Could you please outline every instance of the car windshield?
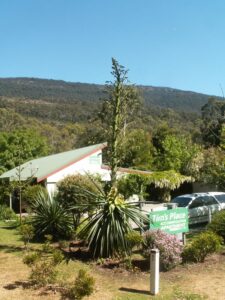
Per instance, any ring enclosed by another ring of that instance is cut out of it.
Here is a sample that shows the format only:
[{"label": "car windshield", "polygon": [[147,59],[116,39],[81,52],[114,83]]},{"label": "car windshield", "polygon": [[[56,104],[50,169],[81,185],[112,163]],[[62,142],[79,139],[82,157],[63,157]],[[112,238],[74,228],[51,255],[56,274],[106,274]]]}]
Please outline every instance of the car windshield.
[{"label": "car windshield", "polygon": [[225,194],[218,194],[220,195],[215,195],[215,197],[219,202],[224,203],[225,203]]},{"label": "car windshield", "polygon": [[178,198],[174,198],[171,202],[173,203],[177,203],[177,206],[180,207],[186,207],[192,199],[193,198],[187,197],[176,197]]}]

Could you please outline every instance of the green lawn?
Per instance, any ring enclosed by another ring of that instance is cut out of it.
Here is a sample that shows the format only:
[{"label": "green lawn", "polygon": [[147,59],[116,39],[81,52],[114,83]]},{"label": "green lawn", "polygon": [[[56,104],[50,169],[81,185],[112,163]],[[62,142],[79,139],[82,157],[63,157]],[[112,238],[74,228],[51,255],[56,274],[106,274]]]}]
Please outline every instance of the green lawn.
[{"label": "green lawn", "polygon": [[[2,251],[8,253],[13,253],[17,255],[22,255],[24,251],[24,244],[22,240],[21,239],[18,228],[18,224],[14,222],[6,222],[0,221],[0,251]],[[40,244],[34,243],[30,243],[30,248],[32,249],[36,249],[40,247]]]}]

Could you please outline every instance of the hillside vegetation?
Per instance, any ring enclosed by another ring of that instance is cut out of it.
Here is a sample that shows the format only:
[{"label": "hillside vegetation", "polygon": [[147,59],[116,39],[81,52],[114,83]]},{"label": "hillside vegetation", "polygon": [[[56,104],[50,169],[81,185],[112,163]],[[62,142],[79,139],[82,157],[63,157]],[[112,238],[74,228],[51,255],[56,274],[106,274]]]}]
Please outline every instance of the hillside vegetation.
[{"label": "hillside vegetation", "polygon": [[[101,111],[102,99],[108,98],[105,92],[105,86],[91,84],[69,83],[62,81],[27,78],[0,79],[0,173],[18,164],[18,158],[23,161],[46,154],[57,153],[68,150],[106,141],[107,137],[107,130],[101,120]],[[183,167],[186,161],[190,161],[190,152],[195,153],[197,148],[212,147],[222,145],[223,135],[222,128],[225,102],[214,99],[209,100],[206,95],[166,88],[145,87],[141,86],[139,90],[143,100],[138,111],[129,115],[126,139],[121,147],[121,166],[155,170],[167,170],[172,168],[182,173],[187,174]],[[199,169],[202,165],[200,155],[194,163]],[[37,152],[33,153],[30,144]],[[130,152],[124,155],[126,149]]]},{"label": "hillside vegetation", "polygon": [[[105,87],[103,85],[80,83],[72,83],[59,80],[53,80],[30,78],[2,78],[0,81],[0,107],[15,108],[20,114],[41,118],[68,121],[83,121],[89,119],[93,114],[93,110],[97,110],[99,103],[99,99],[104,98],[104,91]],[[199,114],[202,106],[207,103],[209,96],[203,94],[169,88],[146,86],[137,86],[143,99],[145,107],[153,109],[168,108],[172,109],[178,112],[197,113]]]}]

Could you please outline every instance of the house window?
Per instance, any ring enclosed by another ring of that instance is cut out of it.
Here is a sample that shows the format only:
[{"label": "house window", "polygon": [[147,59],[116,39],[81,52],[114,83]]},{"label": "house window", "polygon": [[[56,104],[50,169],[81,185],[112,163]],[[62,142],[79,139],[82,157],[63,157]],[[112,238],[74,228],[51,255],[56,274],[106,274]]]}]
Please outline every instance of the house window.
[{"label": "house window", "polygon": [[96,154],[89,157],[89,163],[93,165],[100,165],[101,163],[101,152],[100,154]]}]

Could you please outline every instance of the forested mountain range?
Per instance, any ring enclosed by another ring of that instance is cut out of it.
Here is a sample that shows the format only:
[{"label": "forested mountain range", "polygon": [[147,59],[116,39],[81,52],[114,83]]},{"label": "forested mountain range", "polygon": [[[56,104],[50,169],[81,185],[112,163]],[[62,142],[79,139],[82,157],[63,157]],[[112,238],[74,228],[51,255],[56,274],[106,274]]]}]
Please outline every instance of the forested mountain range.
[{"label": "forested mountain range", "polygon": [[[62,81],[27,78],[0,79],[0,173],[30,159],[48,154],[61,152],[89,145],[107,141],[107,129],[102,118],[104,112],[101,99],[107,96],[104,92],[106,87],[102,85],[75,83],[70,83]],[[187,160],[191,151],[203,147],[217,146],[221,144],[222,124],[225,108],[225,102],[220,99],[209,99],[211,96],[168,88],[164,88],[145,86],[138,86],[143,102],[135,113],[129,115],[126,126],[126,138],[123,133],[122,153],[127,153],[126,157],[121,155],[122,166],[149,169],[175,168],[167,162],[162,165],[161,156],[167,159],[169,155],[176,160],[176,155],[180,156],[187,155]]]},{"label": "forested mountain range", "polygon": [[[88,120],[96,109],[98,109],[99,99],[104,97],[104,85],[80,83],[72,83],[59,80],[52,80],[32,78],[0,78],[0,108],[10,108],[23,115],[52,120],[75,122],[84,121]],[[198,93],[169,88],[146,86],[137,86],[144,101],[144,105],[149,109],[154,111],[162,108],[171,109],[177,112],[194,113],[200,114],[201,108],[208,100],[210,96]]]}]

